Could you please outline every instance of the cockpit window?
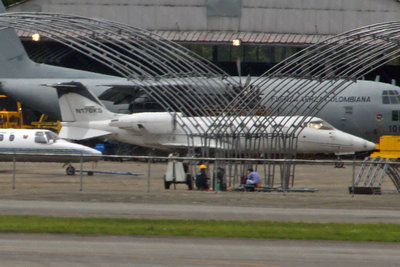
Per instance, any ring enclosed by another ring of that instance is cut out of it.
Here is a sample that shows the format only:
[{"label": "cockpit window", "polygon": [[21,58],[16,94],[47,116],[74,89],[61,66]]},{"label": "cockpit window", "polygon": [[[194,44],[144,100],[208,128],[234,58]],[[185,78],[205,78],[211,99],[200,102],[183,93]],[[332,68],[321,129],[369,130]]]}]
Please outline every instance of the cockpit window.
[{"label": "cockpit window", "polygon": [[41,143],[46,144],[47,142],[47,140],[44,132],[36,132],[35,135],[35,142],[37,143]]},{"label": "cockpit window", "polygon": [[327,130],[332,130],[334,129],[333,126],[326,122],[321,120],[322,121],[314,121],[307,123],[307,127],[309,127],[314,129]]},{"label": "cockpit window", "polygon": [[398,91],[396,90],[384,90],[382,93],[382,103],[385,104],[399,104],[400,102],[400,96]]},{"label": "cockpit window", "polygon": [[47,138],[48,141],[50,142],[54,142],[59,139],[58,135],[57,135],[54,133],[50,131],[46,131],[45,134]]}]

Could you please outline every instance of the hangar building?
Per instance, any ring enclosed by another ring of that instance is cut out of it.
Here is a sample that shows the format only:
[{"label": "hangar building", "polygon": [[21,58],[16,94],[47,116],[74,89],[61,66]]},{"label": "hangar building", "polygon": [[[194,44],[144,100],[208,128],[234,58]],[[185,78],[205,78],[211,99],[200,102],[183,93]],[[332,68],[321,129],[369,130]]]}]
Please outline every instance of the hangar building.
[{"label": "hangar building", "polygon": [[[274,64],[291,55],[306,46],[313,44],[338,33],[370,24],[398,20],[400,16],[400,1],[396,0],[301,0],[145,0],[28,0],[8,8],[8,12],[31,11],[65,13],[111,20],[153,31],[167,39],[178,42],[220,66],[233,75],[237,74],[236,63],[239,58],[242,65],[242,75],[248,74],[257,75],[262,73]],[[28,36],[23,36],[32,58],[38,61],[64,65],[66,58],[71,58],[69,52],[54,45],[49,45],[58,56],[46,57],[39,48],[32,45]],[[400,63],[395,61],[371,74],[371,78],[379,74],[383,80],[395,79],[400,69]],[[234,39],[241,40],[241,46],[235,46],[231,44]]]}]

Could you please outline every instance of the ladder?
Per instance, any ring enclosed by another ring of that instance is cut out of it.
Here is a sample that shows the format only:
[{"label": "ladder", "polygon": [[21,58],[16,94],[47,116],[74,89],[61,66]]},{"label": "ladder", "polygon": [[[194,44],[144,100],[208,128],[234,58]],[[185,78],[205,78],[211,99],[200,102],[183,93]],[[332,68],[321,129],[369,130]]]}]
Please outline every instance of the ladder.
[{"label": "ladder", "polygon": [[349,192],[357,194],[381,194],[381,186],[386,173],[390,178],[394,184],[398,192],[400,193],[400,166],[396,164],[391,164],[392,158],[387,158],[373,157],[375,158],[366,157],[363,162],[359,171],[354,181],[353,186],[349,187]]}]

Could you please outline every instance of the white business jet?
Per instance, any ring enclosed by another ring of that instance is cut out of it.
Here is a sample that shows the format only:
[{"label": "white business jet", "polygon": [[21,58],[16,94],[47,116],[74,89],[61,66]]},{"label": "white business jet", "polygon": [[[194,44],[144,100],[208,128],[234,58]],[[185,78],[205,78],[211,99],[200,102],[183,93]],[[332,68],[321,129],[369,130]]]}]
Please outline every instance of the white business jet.
[{"label": "white business jet", "polygon": [[73,166],[69,163],[76,162],[85,161],[95,161],[101,159],[102,153],[99,151],[83,145],[73,143],[63,139],[51,131],[42,129],[0,129],[0,161],[12,161],[15,159],[16,161],[33,162],[62,162],[68,164],[67,170],[67,174],[70,174],[75,171]]},{"label": "white business jet", "polygon": [[[150,112],[130,114],[119,114],[108,111],[97,97],[88,90],[85,86],[78,82],[70,82],[47,85],[57,89],[63,126],[60,132],[60,136],[67,139],[80,140],[97,137],[110,138],[122,142],[148,147],[163,149],[172,149],[193,147],[204,147],[204,140],[200,137],[206,133],[200,129],[208,129],[223,124],[226,119],[231,124],[227,128],[227,133],[233,133],[239,129],[243,132],[259,131],[262,127],[262,133],[270,133],[274,131],[276,126],[283,127],[282,132],[288,132],[294,129],[299,132],[296,150],[297,153],[343,153],[375,150],[375,144],[361,138],[348,134],[336,129],[321,119],[314,117],[303,118],[299,116],[279,116],[269,117],[267,126],[254,127],[260,117],[226,117],[219,119],[212,117],[187,117],[179,113],[172,115],[166,112]],[[269,145],[255,146],[254,144],[246,147],[251,147],[253,152],[273,152],[278,153],[283,151],[272,150]],[[211,140],[207,146],[211,148],[221,148],[229,144],[221,144],[216,140]],[[241,138],[239,150],[244,151],[246,146],[244,138]],[[191,132],[194,136],[189,144],[187,132]],[[177,124],[178,119],[189,129],[183,129],[182,124]],[[305,123],[299,128],[299,123]],[[201,126],[196,127],[191,125]]]}]

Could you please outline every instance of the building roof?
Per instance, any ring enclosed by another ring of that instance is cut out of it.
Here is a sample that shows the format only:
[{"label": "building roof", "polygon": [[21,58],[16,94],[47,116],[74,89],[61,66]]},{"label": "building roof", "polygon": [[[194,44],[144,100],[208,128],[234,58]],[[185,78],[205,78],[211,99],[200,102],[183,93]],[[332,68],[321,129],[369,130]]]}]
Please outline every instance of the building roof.
[{"label": "building roof", "polygon": [[[257,45],[288,45],[301,46],[314,44],[332,37],[334,35],[323,35],[301,34],[275,33],[261,33],[243,32],[221,31],[150,31],[170,41],[181,43],[196,43],[219,44],[231,44],[233,39],[241,39],[242,44]],[[24,31],[18,30],[17,33],[22,39],[31,39],[31,33]]]},{"label": "building roof", "polygon": [[233,39],[240,39],[243,44],[255,44],[260,45],[264,44],[297,45],[310,45],[330,38],[333,35],[323,35],[301,34],[275,33],[265,33],[243,32],[219,31],[151,31],[156,34],[171,41],[183,43],[208,43],[231,44]]},{"label": "building roof", "polygon": [[43,12],[69,14],[86,17],[104,19],[118,22],[140,28],[150,30],[177,31],[221,31],[244,32],[264,32],[308,34],[337,34],[368,25],[390,21],[399,20],[400,4],[397,0],[344,0],[340,1],[324,0],[213,0],[80,0],[30,0],[10,8],[7,12]]}]

